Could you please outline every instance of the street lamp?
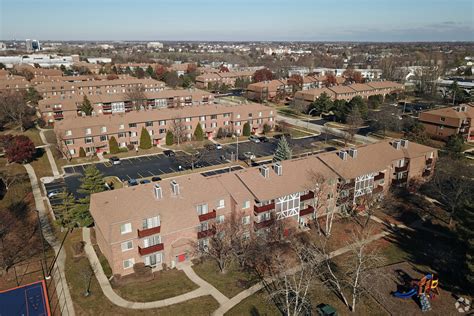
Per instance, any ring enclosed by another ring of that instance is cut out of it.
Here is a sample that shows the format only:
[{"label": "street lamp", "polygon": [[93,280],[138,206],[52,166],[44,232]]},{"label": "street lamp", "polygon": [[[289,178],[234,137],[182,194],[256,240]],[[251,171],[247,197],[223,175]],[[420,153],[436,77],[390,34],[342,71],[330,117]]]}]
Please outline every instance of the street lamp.
[{"label": "street lamp", "polygon": [[236,160],[238,163],[239,157],[239,138],[238,134],[234,132],[235,133],[231,136],[234,137],[236,138]]}]

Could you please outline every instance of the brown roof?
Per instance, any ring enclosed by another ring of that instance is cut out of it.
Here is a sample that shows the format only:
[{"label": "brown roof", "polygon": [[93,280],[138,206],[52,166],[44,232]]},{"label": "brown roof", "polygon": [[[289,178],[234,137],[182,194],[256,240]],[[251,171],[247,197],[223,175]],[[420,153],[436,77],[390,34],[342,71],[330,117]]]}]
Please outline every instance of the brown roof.
[{"label": "brown roof", "polygon": [[356,93],[356,91],[355,90],[350,87],[352,86],[348,86],[336,85],[338,86],[333,86],[328,88],[337,94],[350,93]]},{"label": "brown roof", "polygon": [[373,89],[373,88],[366,84],[354,83],[355,84],[351,84],[349,87],[358,92],[368,91],[372,91]]},{"label": "brown roof", "polygon": [[459,107],[461,106],[440,108],[426,111],[420,113],[420,117],[421,119],[424,114],[428,114],[435,115],[441,117],[447,117],[451,118],[462,119],[469,118],[474,119],[474,103],[470,103],[472,104],[465,104],[463,105],[467,107],[465,112],[458,111]]},{"label": "brown roof", "polygon": [[368,85],[375,89],[385,89],[389,88],[394,89],[402,89],[403,87],[403,85],[392,81],[376,81],[372,82],[368,82],[367,85]]}]

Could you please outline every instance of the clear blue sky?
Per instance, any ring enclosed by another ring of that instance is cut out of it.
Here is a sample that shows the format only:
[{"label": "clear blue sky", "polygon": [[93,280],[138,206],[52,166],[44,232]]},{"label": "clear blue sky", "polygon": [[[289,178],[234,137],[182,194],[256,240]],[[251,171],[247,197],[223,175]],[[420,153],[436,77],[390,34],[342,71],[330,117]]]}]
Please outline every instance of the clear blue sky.
[{"label": "clear blue sky", "polygon": [[42,40],[245,40],[304,40],[329,41],[474,41],[474,0],[279,0],[0,0],[0,39],[15,39],[36,38]]}]

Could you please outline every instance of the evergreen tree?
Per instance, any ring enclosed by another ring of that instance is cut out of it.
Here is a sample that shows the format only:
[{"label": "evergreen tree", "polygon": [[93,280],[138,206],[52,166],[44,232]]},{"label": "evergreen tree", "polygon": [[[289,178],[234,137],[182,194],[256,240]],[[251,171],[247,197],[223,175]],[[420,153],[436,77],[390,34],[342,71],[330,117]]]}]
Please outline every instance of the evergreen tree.
[{"label": "evergreen tree", "polygon": [[141,132],[139,148],[142,149],[149,149],[152,147],[151,138],[149,132],[144,128],[142,128]]},{"label": "evergreen tree", "polygon": [[312,113],[317,112],[315,113],[319,115],[322,113],[326,113],[330,111],[333,107],[333,102],[330,97],[331,96],[327,95],[324,91],[312,104],[310,104],[309,110],[310,112],[312,108],[316,110]]},{"label": "evergreen tree", "polygon": [[243,126],[243,136],[250,136],[251,134],[251,128],[249,122],[246,122]]},{"label": "evergreen tree", "polygon": [[225,137],[225,133],[222,127],[221,126],[218,130],[216,138],[217,137],[219,139],[221,139]]},{"label": "evergreen tree", "polygon": [[348,110],[350,110],[345,100],[335,100],[333,104],[333,110],[332,110],[337,121],[342,122],[346,122],[347,117],[350,111]]},{"label": "evergreen tree", "polygon": [[109,151],[111,154],[115,154],[119,152],[119,147],[117,141],[113,135],[109,140]]},{"label": "evergreen tree", "polygon": [[102,175],[95,165],[92,164],[85,168],[84,177],[80,178],[81,184],[78,192],[86,195],[85,197],[80,199],[74,208],[72,216],[76,222],[80,226],[88,226],[93,223],[93,219],[89,212],[90,202],[90,194],[101,192],[105,190],[105,183]]},{"label": "evergreen tree", "polygon": [[67,191],[63,191],[57,196],[62,202],[58,204],[53,205],[52,207],[57,218],[56,222],[63,227],[68,228],[73,228],[77,226],[77,222],[74,217],[76,205],[76,201],[73,195]]},{"label": "evergreen tree", "polygon": [[87,97],[88,96],[84,96],[82,106],[81,104],[80,110],[85,113],[86,116],[91,116],[93,111],[93,107],[91,103]]},{"label": "evergreen tree", "polygon": [[79,152],[79,157],[82,158],[86,157],[86,153],[83,147],[80,147]]},{"label": "evergreen tree", "polygon": [[271,126],[268,124],[266,122],[263,126],[263,133],[266,134],[270,132],[271,130]]},{"label": "evergreen tree", "polygon": [[279,141],[276,149],[274,155],[273,160],[274,162],[279,161],[291,159],[292,155],[292,151],[285,137],[283,136],[282,136]]},{"label": "evergreen tree", "polygon": [[356,96],[352,98],[348,105],[351,110],[355,108],[357,108],[360,114],[363,119],[366,119],[368,114],[368,107],[366,101],[360,96]]},{"label": "evergreen tree", "polygon": [[174,141],[174,137],[172,131],[168,130],[166,134],[166,145],[169,146],[173,145]]},{"label": "evergreen tree", "polygon": [[146,75],[149,77],[153,77],[155,74],[154,69],[149,65],[146,70]]},{"label": "evergreen tree", "polygon": [[457,134],[449,137],[446,143],[445,148],[451,153],[453,157],[457,158],[462,156],[462,152],[464,148],[464,144],[465,140],[461,135]]},{"label": "evergreen tree", "polygon": [[200,123],[198,123],[196,127],[194,132],[194,136],[197,141],[203,141],[204,139],[204,133],[202,127]]}]

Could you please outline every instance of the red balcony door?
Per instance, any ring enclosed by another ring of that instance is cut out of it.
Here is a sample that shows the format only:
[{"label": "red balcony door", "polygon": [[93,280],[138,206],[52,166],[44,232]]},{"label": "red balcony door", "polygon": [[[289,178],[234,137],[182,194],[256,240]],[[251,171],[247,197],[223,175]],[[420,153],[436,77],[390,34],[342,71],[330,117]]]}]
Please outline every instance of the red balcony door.
[{"label": "red balcony door", "polygon": [[178,260],[178,262],[184,262],[186,260],[186,256],[185,254],[181,254],[177,256]]}]

